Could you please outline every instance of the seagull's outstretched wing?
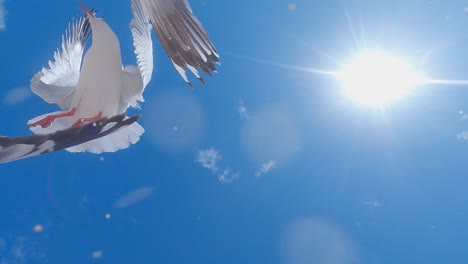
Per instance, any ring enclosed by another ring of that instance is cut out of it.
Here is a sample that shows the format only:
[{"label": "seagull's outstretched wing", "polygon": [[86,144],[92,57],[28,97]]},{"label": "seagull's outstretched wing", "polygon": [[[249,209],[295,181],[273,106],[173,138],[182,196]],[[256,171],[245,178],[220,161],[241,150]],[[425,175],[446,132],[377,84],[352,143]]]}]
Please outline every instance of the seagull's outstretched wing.
[{"label": "seagull's outstretched wing", "polygon": [[138,68],[134,66],[127,66],[123,69],[122,76],[122,92],[120,102],[119,111],[125,111],[130,106],[139,108],[138,102],[144,102],[143,95],[144,88],[145,88],[151,79],[153,68],[153,50],[151,36],[152,25],[151,25],[149,17],[143,8],[139,0],[135,1],[132,0],[131,5],[133,17],[130,26],[133,38],[133,44],[135,48],[135,52],[137,59]]},{"label": "seagull's outstretched wing", "polygon": [[198,72],[199,69],[211,76],[212,72],[216,72],[215,63],[219,63],[219,57],[214,46],[208,36],[200,21],[193,14],[190,6],[187,0],[131,0],[134,7],[137,1],[149,17],[155,29],[157,35],[168,56],[172,61],[175,67],[184,80],[191,86],[192,86],[186,74],[187,68],[204,84],[204,80],[200,76]]},{"label": "seagull's outstretched wing", "polygon": [[153,49],[151,37],[151,33],[152,27],[150,23],[150,18],[145,10],[142,5],[140,0],[132,1],[131,4],[133,18],[130,24],[130,28],[132,33],[133,39],[133,44],[135,48],[135,53],[137,57],[137,61],[138,67],[140,71],[143,84],[143,90],[149,82],[151,78],[153,69]]},{"label": "seagull's outstretched wing", "polygon": [[84,47],[90,35],[90,24],[87,17],[80,17],[71,21],[62,38],[62,43],[61,50],[57,49],[54,53],[54,62],[49,61],[49,68],[44,68],[33,77],[30,84],[32,92],[43,98],[46,102],[58,104],[62,109],[66,109],[70,106],[77,83],[79,78],[81,63],[83,55]]},{"label": "seagull's outstretched wing", "polygon": [[17,138],[4,137],[0,136],[0,163],[12,161],[35,156],[67,148],[109,135],[117,131],[134,123],[139,119],[139,115],[125,119],[127,114],[121,114],[110,118],[104,118],[92,123],[85,124],[81,126],[71,128],[53,133],[54,134],[25,136]]}]

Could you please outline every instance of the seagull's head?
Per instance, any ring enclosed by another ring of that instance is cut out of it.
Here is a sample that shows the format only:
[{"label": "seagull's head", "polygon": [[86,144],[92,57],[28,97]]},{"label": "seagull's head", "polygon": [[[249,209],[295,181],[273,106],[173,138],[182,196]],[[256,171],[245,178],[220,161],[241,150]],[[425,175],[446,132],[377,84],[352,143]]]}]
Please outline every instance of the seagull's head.
[{"label": "seagull's head", "polygon": [[95,12],[91,11],[80,1],[77,2],[81,5],[81,6],[85,13],[91,24],[91,27],[93,27],[100,22],[103,22],[103,19],[101,18],[96,17]]},{"label": "seagull's head", "polygon": [[111,38],[116,38],[116,37],[112,30],[107,24],[103,18],[96,17],[96,13],[92,8],[91,11],[83,4],[78,0],[79,3],[83,9],[90,24],[93,38],[93,43],[99,42],[99,39],[103,39],[105,40]]}]

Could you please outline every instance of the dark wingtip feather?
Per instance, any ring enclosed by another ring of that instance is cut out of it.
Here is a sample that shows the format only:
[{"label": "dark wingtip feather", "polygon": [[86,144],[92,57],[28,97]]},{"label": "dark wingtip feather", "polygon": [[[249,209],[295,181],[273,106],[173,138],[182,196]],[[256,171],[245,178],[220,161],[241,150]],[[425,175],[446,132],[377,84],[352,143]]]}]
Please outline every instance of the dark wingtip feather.
[{"label": "dark wingtip feather", "polygon": [[204,79],[200,77],[201,78],[198,78],[200,82],[204,85],[206,85],[206,83]]},{"label": "dark wingtip feather", "polygon": [[[196,16],[191,12],[191,8],[186,0],[175,0],[167,1],[160,5],[150,5],[146,6],[151,13],[151,21],[158,37],[169,58],[177,65],[186,71],[188,69],[187,65],[200,70],[210,76],[216,69],[215,64],[218,64],[219,58],[215,48],[203,26]],[[185,78],[185,75],[181,74]]]},{"label": "dark wingtip feather", "polygon": [[[7,162],[35,156],[63,149],[84,143],[113,133],[137,121],[140,117],[140,114],[126,119],[126,113],[125,113],[108,118],[103,118],[95,122],[82,125],[77,127],[73,127],[68,129],[45,135],[34,135],[15,138],[0,136],[0,163],[5,163]],[[114,123],[111,128],[104,130],[107,125]]]}]

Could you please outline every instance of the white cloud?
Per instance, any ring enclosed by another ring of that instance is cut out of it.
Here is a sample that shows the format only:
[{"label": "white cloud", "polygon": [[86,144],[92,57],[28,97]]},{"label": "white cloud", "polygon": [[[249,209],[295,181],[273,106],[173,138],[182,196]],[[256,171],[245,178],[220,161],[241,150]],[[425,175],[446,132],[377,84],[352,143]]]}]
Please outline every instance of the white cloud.
[{"label": "white cloud", "polygon": [[457,139],[462,140],[468,140],[468,130],[464,130],[466,131],[463,131],[457,135]]},{"label": "white cloud", "polygon": [[2,31],[6,28],[6,24],[5,19],[7,13],[4,6],[4,0],[0,0],[0,31]]},{"label": "white cloud", "polygon": [[[456,138],[459,140],[463,140],[468,141],[468,130],[465,130],[457,134]],[[468,114],[461,110],[457,113],[459,113],[461,120],[465,121],[468,120]],[[466,10],[465,11],[466,13]]]},{"label": "white cloud", "polygon": [[225,169],[222,174],[218,175],[218,178],[221,183],[226,184],[232,183],[232,182],[238,178],[240,174],[238,173],[231,173],[231,170],[229,169]]},{"label": "white cloud", "polygon": [[203,167],[210,170],[214,173],[218,171],[218,167],[217,163],[222,159],[221,155],[213,148],[210,148],[205,150],[201,150],[197,153],[196,162],[200,163]]},{"label": "white cloud", "polygon": [[380,207],[381,205],[381,203],[380,202],[376,200],[371,200],[373,201],[361,201],[361,204],[373,207]]},{"label": "white cloud", "polygon": [[259,177],[270,172],[272,169],[276,168],[276,161],[271,160],[267,162],[262,164],[260,170],[255,174],[258,178]]},{"label": "white cloud", "polygon": [[7,105],[14,105],[22,103],[26,101],[32,94],[29,88],[25,87],[18,87],[20,88],[15,88],[8,91],[5,95],[3,99],[3,103]]},{"label": "white cloud", "polygon": [[243,100],[241,100],[239,106],[238,111],[241,117],[242,118],[247,120],[251,118],[250,117],[248,113],[248,111],[244,104]]},{"label": "white cloud", "polygon": [[116,208],[124,208],[138,203],[142,201],[152,195],[154,188],[152,187],[142,187],[137,189],[136,189],[129,192],[125,194],[116,201],[113,206]]},{"label": "white cloud", "polygon": [[[196,162],[200,163],[203,167],[211,171],[215,175],[216,175],[218,179],[221,183],[226,184],[231,183],[239,177],[240,173],[232,173],[230,168],[223,169],[223,166],[220,166],[219,163],[222,159],[222,157],[212,146],[211,148],[203,150],[198,151],[196,158]],[[219,174],[218,171],[222,171]]]},{"label": "white cloud", "polygon": [[101,250],[96,250],[92,252],[92,258],[95,259],[101,259],[103,256],[103,251]]},{"label": "white cloud", "polygon": [[464,120],[468,119],[468,114],[467,114],[462,110],[461,110],[457,113],[459,114],[461,119]]}]

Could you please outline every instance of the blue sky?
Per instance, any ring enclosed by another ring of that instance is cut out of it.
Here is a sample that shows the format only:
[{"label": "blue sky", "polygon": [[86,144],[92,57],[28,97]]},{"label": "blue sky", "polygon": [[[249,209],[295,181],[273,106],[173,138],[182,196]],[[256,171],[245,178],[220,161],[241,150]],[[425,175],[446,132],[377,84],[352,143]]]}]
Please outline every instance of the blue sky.
[{"label": "blue sky", "polygon": [[[246,1],[191,1],[191,6],[209,33],[221,56],[219,71],[205,86],[195,82],[194,91],[187,87],[167,58],[158,42],[154,38],[155,70],[144,95],[146,101],[140,110],[131,110],[131,114],[140,113],[146,132],[138,143],[125,150],[100,155],[59,152],[0,165],[0,263],[278,263],[291,264],[314,263],[465,263],[468,258],[467,196],[468,118],[468,87],[443,84],[419,85],[407,96],[380,110],[359,104],[344,95],[339,82],[334,77],[308,72],[310,68],[335,71],[349,58],[363,49],[374,48],[401,55],[433,79],[467,79],[468,2],[460,0],[406,1]],[[70,19],[82,12],[75,0],[24,1],[0,0],[0,67],[2,124],[0,134],[14,136],[30,134],[25,122],[33,117],[57,109],[29,92],[28,85],[32,76],[50,60]],[[124,64],[135,64],[129,24],[131,17],[128,1],[113,2],[87,0],[84,4],[98,9],[120,39]]]}]

